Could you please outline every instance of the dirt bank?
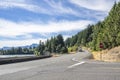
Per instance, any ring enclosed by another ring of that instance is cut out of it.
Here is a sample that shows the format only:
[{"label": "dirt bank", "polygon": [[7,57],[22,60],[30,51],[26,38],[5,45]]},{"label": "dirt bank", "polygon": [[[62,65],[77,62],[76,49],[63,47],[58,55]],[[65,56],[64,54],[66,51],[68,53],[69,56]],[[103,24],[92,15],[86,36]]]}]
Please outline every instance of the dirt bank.
[{"label": "dirt bank", "polygon": [[109,50],[105,50],[98,52],[92,52],[93,56],[94,59],[97,60],[105,61],[112,62],[120,62],[120,45],[119,47],[115,47],[115,48]]}]

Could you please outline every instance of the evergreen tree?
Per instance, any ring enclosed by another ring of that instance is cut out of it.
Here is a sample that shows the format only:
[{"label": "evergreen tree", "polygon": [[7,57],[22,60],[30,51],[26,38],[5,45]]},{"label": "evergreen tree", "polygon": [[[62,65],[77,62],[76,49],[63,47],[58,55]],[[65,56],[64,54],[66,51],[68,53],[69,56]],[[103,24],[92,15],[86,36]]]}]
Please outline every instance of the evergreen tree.
[{"label": "evergreen tree", "polygon": [[[109,49],[120,45],[120,2],[116,3],[116,1],[113,7],[110,11],[108,16],[106,17],[104,21],[100,22],[96,23],[98,24],[92,25],[87,25],[89,26],[85,29],[81,31],[77,34],[74,36],[72,36],[72,38],[67,39],[65,42],[67,46],[67,47],[78,46],[85,46],[89,47],[93,50],[95,50],[99,51],[100,49],[100,44],[101,42],[104,46],[103,50],[104,49]],[[67,42],[68,41],[70,42]]]}]

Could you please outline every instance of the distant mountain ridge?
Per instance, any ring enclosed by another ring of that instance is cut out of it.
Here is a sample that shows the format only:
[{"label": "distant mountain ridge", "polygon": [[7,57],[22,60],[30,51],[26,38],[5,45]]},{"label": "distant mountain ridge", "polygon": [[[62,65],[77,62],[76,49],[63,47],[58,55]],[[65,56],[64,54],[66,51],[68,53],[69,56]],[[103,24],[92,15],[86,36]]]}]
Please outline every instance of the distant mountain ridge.
[{"label": "distant mountain ridge", "polygon": [[[20,46],[14,48],[17,48],[19,47],[24,48],[33,48],[38,46],[38,44],[34,43],[30,45]],[[2,50],[8,50],[12,48],[13,47],[9,47],[5,46],[7,47],[0,48],[0,50],[4,49]]]}]

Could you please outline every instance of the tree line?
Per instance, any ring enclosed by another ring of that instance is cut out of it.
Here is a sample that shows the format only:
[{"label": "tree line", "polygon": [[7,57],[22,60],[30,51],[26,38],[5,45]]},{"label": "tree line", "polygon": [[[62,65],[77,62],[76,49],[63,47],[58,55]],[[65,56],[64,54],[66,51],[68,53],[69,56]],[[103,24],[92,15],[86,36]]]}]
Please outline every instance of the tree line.
[{"label": "tree line", "polygon": [[20,47],[16,48],[12,47],[11,49],[5,50],[1,49],[3,50],[0,50],[0,54],[4,55],[8,55],[21,54],[29,54],[42,55],[46,55],[46,53],[59,53],[57,54],[62,53],[67,53],[68,51],[66,46],[62,35],[60,34],[54,37],[52,37],[45,42],[42,42],[40,39],[39,45],[35,48],[36,47],[32,48],[24,48]]},{"label": "tree line", "polygon": [[102,49],[99,46],[101,42],[103,45],[103,49],[110,49],[120,45],[120,2],[116,3],[116,1],[114,5],[112,8],[109,13],[109,14],[103,21],[99,21],[97,24],[93,25],[87,25],[89,26],[85,29],[79,32],[75,35],[70,38],[67,38],[64,42],[63,36],[60,34],[54,37],[52,37],[44,42],[40,41],[38,47],[34,48],[35,49],[22,48],[18,47],[20,48],[13,48],[9,50],[0,50],[0,54],[32,54],[41,55],[45,55],[46,52],[55,53],[66,53],[70,51],[76,51],[79,46],[83,46],[91,48],[93,50],[98,51]]},{"label": "tree line", "polygon": [[120,2],[116,3],[116,1],[114,5],[112,8],[109,13],[109,15],[104,19],[105,20],[97,23],[98,24],[92,25],[88,25],[88,27],[82,31],[75,35],[70,38],[68,38],[65,42],[66,46],[70,48],[71,47],[79,46],[83,46],[91,48],[93,50],[98,51],[102,49],[99,46],[101,42],[103,45],[103,49],[110,49],[120,45]]},{"label": "tree line", "polygon": [[19,47],[17,48],[13,47],[10,49],[5,50],[1,49],[0,51],[0,55],[11,55],[20,54],[18,55],[25,54],[34,54],[34,51],[35,47],[33,48],[29,47],[31,48],[25,48]]},{"label": "tree line", "polygon": [[44,52],[57,53],[67,53],[68,51],[66,46],[62,35],[60,34],[54,37],[51,37],[51,39],[48,39],[45,43],[40,41],[39,46],[36,48],[35,53],[35,54],[39,55],[43,55],[46,53]]}]

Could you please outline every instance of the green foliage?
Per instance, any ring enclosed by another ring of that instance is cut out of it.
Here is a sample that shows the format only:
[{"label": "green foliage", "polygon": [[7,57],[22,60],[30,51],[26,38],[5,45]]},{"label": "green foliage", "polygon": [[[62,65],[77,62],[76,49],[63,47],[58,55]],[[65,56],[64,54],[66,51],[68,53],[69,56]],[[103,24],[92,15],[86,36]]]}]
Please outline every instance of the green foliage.
[{"label": "green foliage", "polygon": [[68,48],[68,52],[74,52],[78,50],[78,46],[73,46]]},{"label": "green foliage", "polygon": [[102,49],[109,49],[120,45],[120,2],[116,3],[115,3],[113,7],[109,13],[109,14],[105,19],[105,20],[94,25],[88,25],[88,27],[82,31],[73,36],[71,37],[73,38],[69,38],[64,41],[62,35],[59,34],[58,36],[54,37],[53,37],[49,40],[48,40],[44,43],[40,41],[39,46],[35,49],[29,49],[25,48],[23,49],[19,47],[20,48],[13,48],[10,50],[0,50],[0,54],[31,54],[35,53],[37,55],[44,55],[45,52],[58,53],[65,53],[73,51],[76,51],[79,45],[80,46],[85,46],[97,51],[101,50],[99,46],[101,42],[102,44],[103,42],[104,48]]},{"label": "green foliage", "polygon": [[17,55],[24,54],[34,54],[34,48],[22,48],[20,47],[16,48],[12,47],[11,49],[7,50],[0,50],[0,54],[6,55],[10,55],[19,54]]},{"label": "green foliage", "polygon": [[36,49],[37,53],[37,55],[44,55],[45,46],[43,42],[40,41],[39,45]]},{"label": "green foliage", "polygon": [[45,52],[58,53],[67,53],[68,51],[66,46],[64,42],[63,36],[59,34],[60,35],[58,35],[55,37],[51,37],[51,39],[46,41],[44,45],[40,40],[40,43],[38,47],[36,49],[37,53],[39,53],[39,55],[44,55]]},{"label": "green foliage", "polygon": [[74,45],[80,46],[84,46],[89,47],[93,50],[99,51],[100,50],[101,50],[99,46],[101,42],[102,43],[103,43],[104,48],[102,49],[110,49],[112,48],[120,45],[120,2],[116,3],[115,3],[113,7],[109,13],[109,14],[105,19],[105,20],[94,25],[88,25],[88,27],[74,36],[71,37],[73,38],[68,38],[65,42],[65,44],[68,48],[69,46],[68,51],[71,51],[72,50],[72,46],[76,46]]},{"label": "green foliage", "polygon": [[62,47],[61,49],[61,53],[67,53],[68,51],[69,50],[65,47]]}]

